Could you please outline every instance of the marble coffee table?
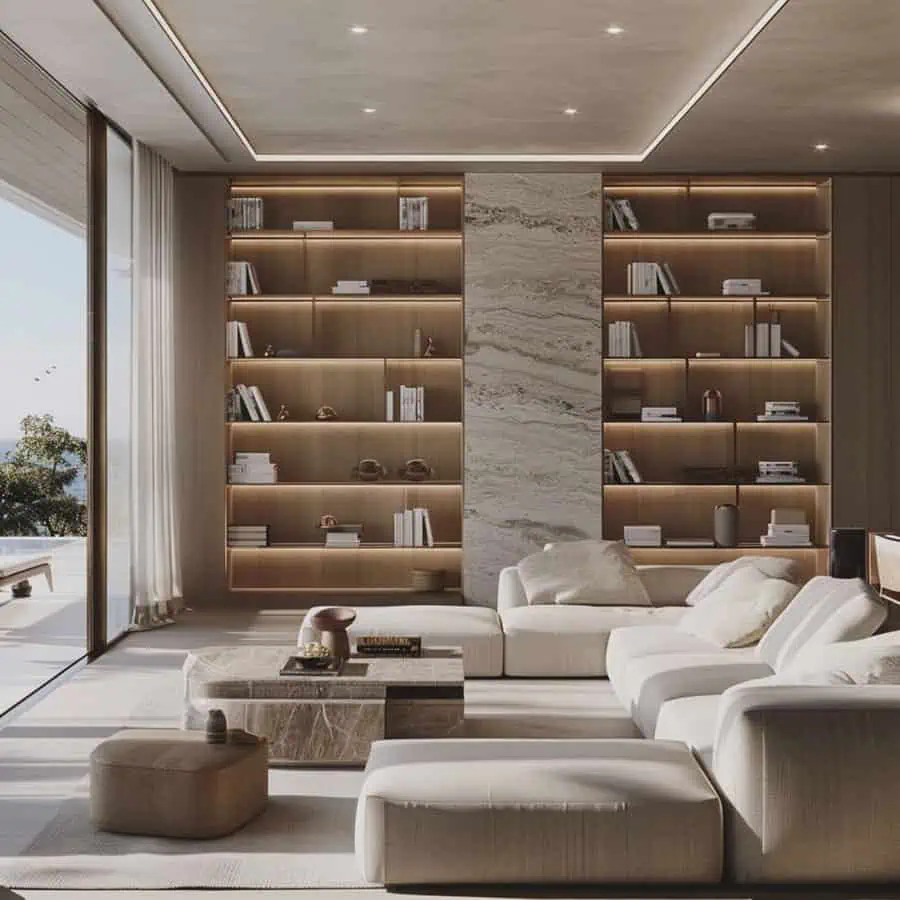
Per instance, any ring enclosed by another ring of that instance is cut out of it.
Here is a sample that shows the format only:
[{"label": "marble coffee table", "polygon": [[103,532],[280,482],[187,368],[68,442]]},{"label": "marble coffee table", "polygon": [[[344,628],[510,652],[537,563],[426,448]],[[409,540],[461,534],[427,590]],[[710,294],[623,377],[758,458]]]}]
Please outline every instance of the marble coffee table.
[{"label": "marble coffee table", "polygon": [[271,764],[365,765],[372,742],[384,738],[433,738],[462,736],[464,715],[464,679],[462,653],[460,648],[433,648],[424,650],[422,658],[354,657],[346,662],[341,673],[280,676],[279,671],[297,648],[288,646],[204,647],[189,654],[184,665],[185,694],[184,725],[188,728],[204,728],[207,710],[214,707],[224,711],[230,728],[240,728],[269,739]]}]

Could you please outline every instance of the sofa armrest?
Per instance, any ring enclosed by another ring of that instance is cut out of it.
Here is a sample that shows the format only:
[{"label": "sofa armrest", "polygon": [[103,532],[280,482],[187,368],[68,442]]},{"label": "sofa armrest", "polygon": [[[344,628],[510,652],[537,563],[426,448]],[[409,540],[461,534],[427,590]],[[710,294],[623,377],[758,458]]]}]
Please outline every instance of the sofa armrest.
[{"label": "sofa armrest", "polygon": [[897,841],[900,826],[900,686],[763,685],[743,684],[725,691],[720,702],[711,770],[726,811],[726,855],[732,879],[745,883],[782,882],[846,882],[896,880],[900,875]]},{"label": "sofa armrest", "polygon": [[504,568],[500,572],[498,583],[497,604],[498,613],[514,608],[529,605],[517,568],[513,566]]}]

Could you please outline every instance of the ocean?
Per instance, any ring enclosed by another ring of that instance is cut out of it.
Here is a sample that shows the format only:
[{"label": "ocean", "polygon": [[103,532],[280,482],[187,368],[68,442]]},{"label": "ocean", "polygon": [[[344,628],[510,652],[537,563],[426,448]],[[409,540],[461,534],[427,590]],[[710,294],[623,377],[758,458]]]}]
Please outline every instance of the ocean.
[{"label": "ocean", "polygon": [[[83,503],[86,503],[86,472],[82,471],[66,492],[78,499]],[[12,452],[15,448],[17,441],[13,440],[0,441],[0,460],[5,460],[7,453]]]}]

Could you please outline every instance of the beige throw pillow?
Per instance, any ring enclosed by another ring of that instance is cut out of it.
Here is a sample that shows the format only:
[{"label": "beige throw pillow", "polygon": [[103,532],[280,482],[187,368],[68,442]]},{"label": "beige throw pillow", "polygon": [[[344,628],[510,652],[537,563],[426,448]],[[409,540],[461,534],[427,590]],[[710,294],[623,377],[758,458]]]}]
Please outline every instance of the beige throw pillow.
[{"label": "beige throw pillow", "polygon": [[567,604],[633,606],[651,606],[650,600],[625,546],[618,542],[586,540],[554,544],[548,549],[529,555],[518,564],[518,571],[529,605],[554,603]]},{"label": "beige throw pillow", "polygon": [[900,684],[900,631],[891,631],[864,639],[832,643],[811,648],[799,654],[781,674],[784,680],[802,683],[888,684]]},{"label": "beige throw pillow", "polygon": [[754,567],[745,566],[737,569],[699,605],[687,611],[679,621],[677,628],[709,641],[722,648],[735,648],[751,646],[759,641],[769,627],[787,606],[799,589],[795,584],[779,579],[769,578]]},{"label": "beige throw pillow", "polygon": [[767,577],[794,582],[799,581],[799,567],[795,560],[783,557],[747,555],[719,565],[712,569],[709,573],[686,597],[685,604],[693,607],[704,601],[706,597],[723,584],[725,580],[741,568],[752,567]]}]

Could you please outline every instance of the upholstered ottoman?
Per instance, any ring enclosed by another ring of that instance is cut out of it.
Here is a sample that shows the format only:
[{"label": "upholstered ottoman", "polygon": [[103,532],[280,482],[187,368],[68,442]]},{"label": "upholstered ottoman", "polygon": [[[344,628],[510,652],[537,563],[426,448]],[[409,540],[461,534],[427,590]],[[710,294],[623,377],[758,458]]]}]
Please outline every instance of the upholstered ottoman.
[{"label": "upholstered ottoman", "polygon": [[106,831],[192,839],[221,837],[238,829],[262,812],[267,803],[268,787],[267,745],[264,739],[207,745],[204,733],[165,729],[151,730],[121,731],[96,747],[90,756],[90,798],[91,820],[97,828]]},{"label": "upholstered ottoman", "polygon": [[[462,647],[465,677],[500,677],[503,673],[503,633],[497,613],[493,609],[475,606],[410,605],[406,606],[362,607],[357,610],[357,618],[348,630],[352,644],[359,636],[378,635],[411,635],[422,637],[423,648]],[[299,645],[320,639],[321,633],[311,624],[312,616],[325,607],[317,606],[308,612],[301,626],[298,638]]]},{"label": "upholstered ottoman", "polygon": [[534,883],[714,883],[721,879],[723,845],[721,800],[684,744],[638,740],[448,740],[438,741],[393,741],[374,744],[357,809],[356,855],[364,876],[372,882],[394,885]]}]

